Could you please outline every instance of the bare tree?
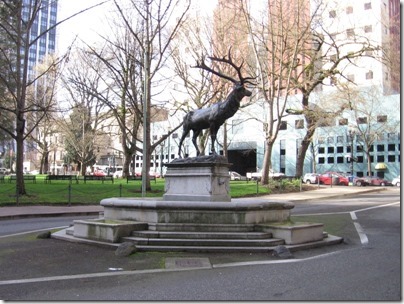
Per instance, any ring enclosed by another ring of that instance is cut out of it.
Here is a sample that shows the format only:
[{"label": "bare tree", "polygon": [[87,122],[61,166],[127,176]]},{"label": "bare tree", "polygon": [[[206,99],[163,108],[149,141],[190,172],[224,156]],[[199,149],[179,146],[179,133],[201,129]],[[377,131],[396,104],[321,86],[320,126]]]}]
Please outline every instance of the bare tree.
[{"label": "bare tree", "polygon": [[[40,121],[45,117],[45,113],[48,112],[52,105],[51,100],[47,99],[45,104],[43,99],[30,98],[30,91],[43,78],[49,73],[53,71],[57,71],[57,67],[64,58],[53,57],[53,60],[48,62],[48,68],[41,71],[35,74],[30,74],[29,55],[31,47],[35,45],[39,40],[50,32],[55,30],[59,24],[75,16],[73,15],[55,24],[46,29],[35,30],[36,22],[40,12],[44,5],[48,5],[48,2],[37,0],[27,2],[22,0],[11,1],[7,0],[0,0],[0,46],[1,62],[0,87],[3,91],[4,101],[0,103],[0,107],[1,117],[8,121],[4,124],[0,124],[0,129],[16,142],[16,173],[17,177],[16,188],[17,194],[22,195],[26,194],[25,186],[23,176],[24,142],[28,135]],[[29,116],[37,121],[30,121],[31,128],[27,123],[27,116],[34,112],[37,114]]]},{"label": "bare tree", "polygon": [[[161,141],[157,141],[152,145],[150,138],[151,109],[153,93],[152,90],[152,83],[161,80],[162,76],[159,72],[164,65],[169,55],[169,47],[183,22],[190,5],[189,0],[179,0],[175,1],[169,0],[146,0],[142,3],[134,0],[129,1],[130,7],[123,7],[115,0],[114,0],[115,6],[121,19],[125,25],[128,32],[136,42],[141,59],[142,91],[142,118],[143,134],[142,139],[143,143],[142,194],[151,189],[149,174],[152,153]],[[133,25],[134,18],[132,12],[136,12],[136,18]]]}]

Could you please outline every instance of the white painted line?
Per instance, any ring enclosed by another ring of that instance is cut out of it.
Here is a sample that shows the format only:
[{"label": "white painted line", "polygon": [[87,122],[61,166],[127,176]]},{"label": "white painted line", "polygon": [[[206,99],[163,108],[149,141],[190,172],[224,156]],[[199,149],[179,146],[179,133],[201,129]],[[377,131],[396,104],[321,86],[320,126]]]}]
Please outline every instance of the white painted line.
[{"label": "white painted line", "polygon": [[396,202],[382,205],[375,206],[362,209],[359,209],[354,212],[360,212],[369,210],[374,209],[381,208],[393,205],[400,204],[400,201]]},{"label": "white painted line", "polygon": [[39,232],[52,230],[57,229],[62,229],[70,227],[68,226],[61,226],[59,227],[46,228],[42,229],[34,230],[23,232],[12,234],[0,236],[0,238],[3,238],[17,236],[27,234]]},{"label": "white painted line", "polygon": [[358,233],[362,244],[364,245],[368,244],[368,239],[361,226],[358,222],[353,222]]},{"label": "white painted line", "polygon": [[357,220],[357,216],[356,216],[355,212],[350,212],[350,213],[352,220],[355,220],[353,221]]}]

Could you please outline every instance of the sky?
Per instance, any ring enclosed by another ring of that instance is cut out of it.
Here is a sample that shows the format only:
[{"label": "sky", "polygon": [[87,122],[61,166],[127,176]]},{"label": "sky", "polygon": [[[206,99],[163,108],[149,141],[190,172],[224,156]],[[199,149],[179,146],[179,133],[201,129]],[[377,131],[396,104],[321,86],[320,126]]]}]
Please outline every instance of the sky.
[{"label": "sky", "polygon": [[[105,22],[106,16],[111,10],[112,1],[108,1],[111,2],[99,6],[81,14],[63,23],[58,27],[57,32],[58,42],[57,40],[58,51],[62,53],[69,47],[76,36],[81,39],[87,42],[95,42],[98,38],[98,33],[108,32],[108,22]],[[103,0],[59,0],[58,20],[59,21],[80,11],[97,4],[103,2]],[[218,0],[191,0],[192,4],[200,7],[207,12],[212,11]]]}]

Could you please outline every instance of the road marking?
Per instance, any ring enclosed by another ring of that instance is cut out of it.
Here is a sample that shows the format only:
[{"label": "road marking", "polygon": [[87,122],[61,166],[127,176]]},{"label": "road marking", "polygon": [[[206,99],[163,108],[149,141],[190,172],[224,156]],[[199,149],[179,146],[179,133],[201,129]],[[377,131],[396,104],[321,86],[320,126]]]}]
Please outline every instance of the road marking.
[{"label": "road marking", "polygon": [[355,227],[360,238],[362,244],[364,245],[368,244],[368,239],[361,226],[358,222],[354,221],[353,223]]},{"label": "road marking", "polygon": [[53,281],[72,280],[79,279],[98,278],[127,275],[148,274],[170,272],[186,271],[205,270],[219,268],[231,267],[248,266],[260,265],[277,264],[294,263],[307,261],[331,255],[338,254],[343,251],[338,251],[301,259],[272,260],[259,261],[241,262],[218,264],[212,265],[208,267],[204,266],[200,267],[178,268],[174,269],[153,269],[143,270],[123,271],[119,271],[96,273],[85,274],[69,275],[65,275],[45,277],[25,279],[21,279],[9,280],[0,281],[0,286],[19,284],[40,283]]},{"label": "road marking", "polygon": [[0,236],[0,238],[3,238],[17,236],[27,234],[39,232],[46,231],[48,231],[56,229],[62,229],[70,227],[68,226],[61,226],[59,227],[45,228],[41,229],[28,231],[12,234]]}]

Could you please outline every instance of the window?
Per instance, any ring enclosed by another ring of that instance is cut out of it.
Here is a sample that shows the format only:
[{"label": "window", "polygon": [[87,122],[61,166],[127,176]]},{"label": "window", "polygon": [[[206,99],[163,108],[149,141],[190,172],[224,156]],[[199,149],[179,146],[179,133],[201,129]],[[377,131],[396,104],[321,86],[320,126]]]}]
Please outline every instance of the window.
[{"label": "window", "polygon": [[395,155],[388,155],[388,162],[395,162]]},{"label": "window", "polygon": [[359,152],[363,152],[363,146],[359,145],[356,147],[356,151]]},{"label": "window", "polygon": [[352,6],[348,6],[347,8],[346,6],[346,14],[352,14],[353,12],[353,7]]},{"label": "window", "polygon": [[378,116],[377,117],[377,122],[379,123],[383,123],[387,122],[387,115],[380,115]]},{"label": "window", "polygon": [[341,157],[337,157],[337,163],[341,164],[344,163],[344,157],[340,156]]},{"label": "window", "polygon": [[280,124],[279,130],[287,130],[287,125],[286,121],[281,121]]},{"label": "window", "polygon": [[345,137],[342,136],[337,136],[337,143],[342,143],[343,142],[343,138]]},{"label": "window", "polygon": [[394,133],[388,133],[388,139],[391,140],[395,140],[396,138],[396,134]]},{"label": "window", "polygon": [[388,144],[388,151],[392,152],[395,151],[395,144]]},{"label": "window", "polygon": [[358,156],[356,157],[357,159],[357,163],[363,163],[364,159],[364,157],[362,156]]},{"label": "window", "polygon": [[343,153],[344,149],[344,147],[342,146],[338,146],[337,149],[337,153]]},{"label": "window", "polygon": [[325,158],[323,157],[319,157],[318,160],[319,165],[320,164],[324,164],[325,162]]},{"label": "window", "polygon": [[366,74],[366,79],[368,80],[373,79],[373,71],[368,71]]},{"label": "window", "polygon": [[325,152],[325,148],[323,147],[319,147],[318,150],[319,155],[320,154],[324,154]]},{"label": "window", "polygon": [[330,11],[329,12],[329,18],[335,18],[336,16],[336,11],[334,10]]},{"label": "window", "polygon": [[348,119],[344,118],[340,118],[342,119],[339,119],[339,125],[342,125],[340,126],[344,125],[348,125]]},{"label": "window", "polygon": [[331,154],[334,153],[334,147],[328,147],[327,152]]},{"label": "window", "polygon": [[346,152],[349,153],[351,153],[351,146],[347,146],[346,148]]},{"label": "window", "polygon": [[334,157],[328,157],[327,160],[328,163],[330,164],[334,163]]},{"label": "window", "polygon": [[327,140],[328,145],[329,144],[333,144],[334,142],[334,138],[332,137],[328,137]]},{"label": "window", "polygon": [[384,155],[378,155],[377,158],[377,162],[384,162]]},{"label": "window", "polygon": [[383,152],[385,150],[384,145],[380,144],[382,145],[377,145],[377,151],[379,152]]},{"label": "window", "polygon": [[298,129],[303,129],[304,127],[304,120],[302,119],[298,120],[295,120],[295,128]]},{"label": "window", "polygon": [[364,27],[364,31],[365,33],[369,33],[372,32],[372,25],[368,25]]},{"label": "window", "polygon": [[360,124],[366,124],[367,122],[367,117],[358,117],[357,119],[357,123]]},{"label": "window", "polygon": [[324,137],[319,137],[318,140],[318,144],[322,144],[326,142],[325,141]]},{"label": "window", "polygon": [[355,34],[354,29],[352,28],[348,29],[347,28],[346,34],[348,38],[352,38]]},{"label": "window", "polygon": [[371,3],[372,2],[369,2],[364,4],[364,9],[367,10],[371,9],[372,8]]}]

